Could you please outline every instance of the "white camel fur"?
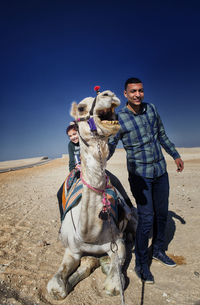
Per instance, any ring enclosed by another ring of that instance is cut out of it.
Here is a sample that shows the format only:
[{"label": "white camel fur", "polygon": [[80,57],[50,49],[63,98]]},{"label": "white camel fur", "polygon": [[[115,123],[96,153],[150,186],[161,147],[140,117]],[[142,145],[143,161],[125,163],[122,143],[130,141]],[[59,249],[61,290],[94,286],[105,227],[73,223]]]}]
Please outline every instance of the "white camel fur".
[{"label": "white camel fur", "polygon": [[[100,218],[99,215],[102,210],[102,193],[98,193],[84,185],[81,202],[72,209],[72,218],[70,212],[67,213],[62,223],[61,232],[61,239],[65,248],[65,253],[61,264],[58,271],[48,283],[47,288],[48,292],[56,299],[62,299],[66,297],[72,288],[80,279],[72,280],[72,276],[80,264],[80,260],[83,253],[98,254],[108,253],[111,262],[109,270],[105,281],[104,288],[108,294],[115,295],[119,293],[120,289],[120,284],[114,260],[115,254],[112,252],[110,247],[113,236],[118,247],[118,256],[121,267],[125,260],[125,248],[122,234],[111,217],[111,222],[113,234],[111,234],[109,222]],[[95,104],[92,115],[97,129],[96,133],[91,132],[90,127],[87,121],[94,99],[91,97],[83,99],[78,105],[74,102],[71,109],[71,114],[78,123],[81,158],[81,171],[83,179],[91,186],[100,189],[105,189],[106,185],[106,177],[105,173],[106,163],[109,151],[107,142],[110,135],[116,134],[120,127],[118,121],[115,121],[114,114],[114,109],[121,103],[112,91],[107,90],[97,95]]]}]

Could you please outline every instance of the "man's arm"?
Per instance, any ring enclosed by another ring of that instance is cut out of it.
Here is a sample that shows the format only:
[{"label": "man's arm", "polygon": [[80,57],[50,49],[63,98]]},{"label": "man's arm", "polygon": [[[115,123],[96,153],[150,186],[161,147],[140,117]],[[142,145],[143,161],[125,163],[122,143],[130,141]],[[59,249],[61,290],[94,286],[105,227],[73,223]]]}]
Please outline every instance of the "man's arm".
[{"label": "man's arm", "polygon": [[109,152],[109,154],[107,160],[109,160],[112,156],[113,155],[117,145],[120,139],[120,134],[119,132],[114,136],[110,136],[108,140]]},{"label": "man's arm", "polygon": [[175,148],[175,145],[171,142],[167,136],[165,131],[164,126],[160,117],[158,113],[157,112],[158,128],[158,138],[160,143],[167,153],[174,159],[177,166],[177,172],[182,172],[182,171],[184,168],[184,163],[181,158],[178,152]]}]

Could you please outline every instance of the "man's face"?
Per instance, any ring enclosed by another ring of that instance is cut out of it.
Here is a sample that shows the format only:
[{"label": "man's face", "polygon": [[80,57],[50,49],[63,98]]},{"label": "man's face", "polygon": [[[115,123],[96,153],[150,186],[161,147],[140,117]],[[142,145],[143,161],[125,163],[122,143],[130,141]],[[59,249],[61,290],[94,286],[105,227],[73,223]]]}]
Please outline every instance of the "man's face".
[{"label": "man's face", "polygon": [[134,106],[139,106],[142,102],[144,98],[144,94],[143,85],[142,83],[130,83],[132,84],[128,84],[126,90],[124,91],[124,95],[127,99],[130,104]]},{"label": "man's face", "polygon": [[71,142],[75,143],[75,144],[79,142],[78,134],[76,130],[72,129],[68,131],[68,135]]}]

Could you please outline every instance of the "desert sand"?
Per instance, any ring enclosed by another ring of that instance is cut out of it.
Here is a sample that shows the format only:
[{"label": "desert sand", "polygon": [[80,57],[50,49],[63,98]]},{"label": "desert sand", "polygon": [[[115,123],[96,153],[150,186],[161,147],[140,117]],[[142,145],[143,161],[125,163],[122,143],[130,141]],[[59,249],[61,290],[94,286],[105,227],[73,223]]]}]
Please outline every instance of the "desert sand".
[{"label": "desert sand", "polygon": [[[47,302],[45,288],[48,281],[58,268],[63,256],[64,249],[58,238],[58,233],[60,225],[59,212],[56,195],[57,191],[68,173],[68,157],[58,159],[36,167],[21,169],[0,174],[0,200],[1,204],[0,227],[0,304],[12,305],[32,305],[55,304],[78,305],[121,305],[120,296],[113,297],[107,296],[103,290],[103,282],[105,277],[100,268],[96,269],[88,278],[79,283],[63,302]],[[170,304],[181,305],[200,304],[200,223],[199,219],[200,211],[200,192],[199,188],[200,180],[200,148],[180,148],[179,151],[185,163],[185,170],[181,173],[177,173],[174,161],[167,156],[168,171],[170,179],[170,196],[169,213],[166,238],[167,253],[177,261],[177,267],[171,268],[165,266],[156,261],[152,261],[151,270],[155,278],[155,285],[143,285],[134,273],[134,253],[130,252],[128,256],[132,257],[127,270],[127,286],[124,292],[126,305],[161,305]],[[117,176],[124,186],[134,205],[136,205],[129,188],[127,177],[125,153],[123,149],[118,149],[108,164],[107,169]],[[16,167],[20,165],[15,163]]]}]

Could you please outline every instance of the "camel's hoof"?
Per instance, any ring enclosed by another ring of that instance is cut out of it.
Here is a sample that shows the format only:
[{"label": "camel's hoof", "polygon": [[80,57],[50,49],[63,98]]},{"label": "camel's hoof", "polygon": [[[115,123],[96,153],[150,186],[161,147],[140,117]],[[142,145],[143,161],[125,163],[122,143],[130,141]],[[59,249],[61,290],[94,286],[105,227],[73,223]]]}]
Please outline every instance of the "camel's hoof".
[{"label": "camel's hoof", "polygon": [[120,294],[120,290],[117,284],[116,286],[114,283],[109,283],[107,282],[104,287],[105,291],[106,294],[110,296],[116,296]]},{"label": "camel's hoof", "polygon": [[109,290],[105,290],[106,294],[110,296],[116,296],[120,294],[120,291],[115,289],[111,291]]},{"label": "camel's hoof", "polygon": [[51,297],[56,300],[60,300],[64,299],[67,295],[67,291],[65,286],[62,280],[58,277],[54,276],[48,283],[47,286],[47,290]]},{"label": "camel's hoof", "polygon": [[119,279],[112,279],[106,280],[104,287],[106,294],[112,296],[116,296],[120,294],[120,289],[122,289],[123,290],[125,285],[125,281],[124,276],[125,275],[121,274],[121,284],[120,286]]}]

